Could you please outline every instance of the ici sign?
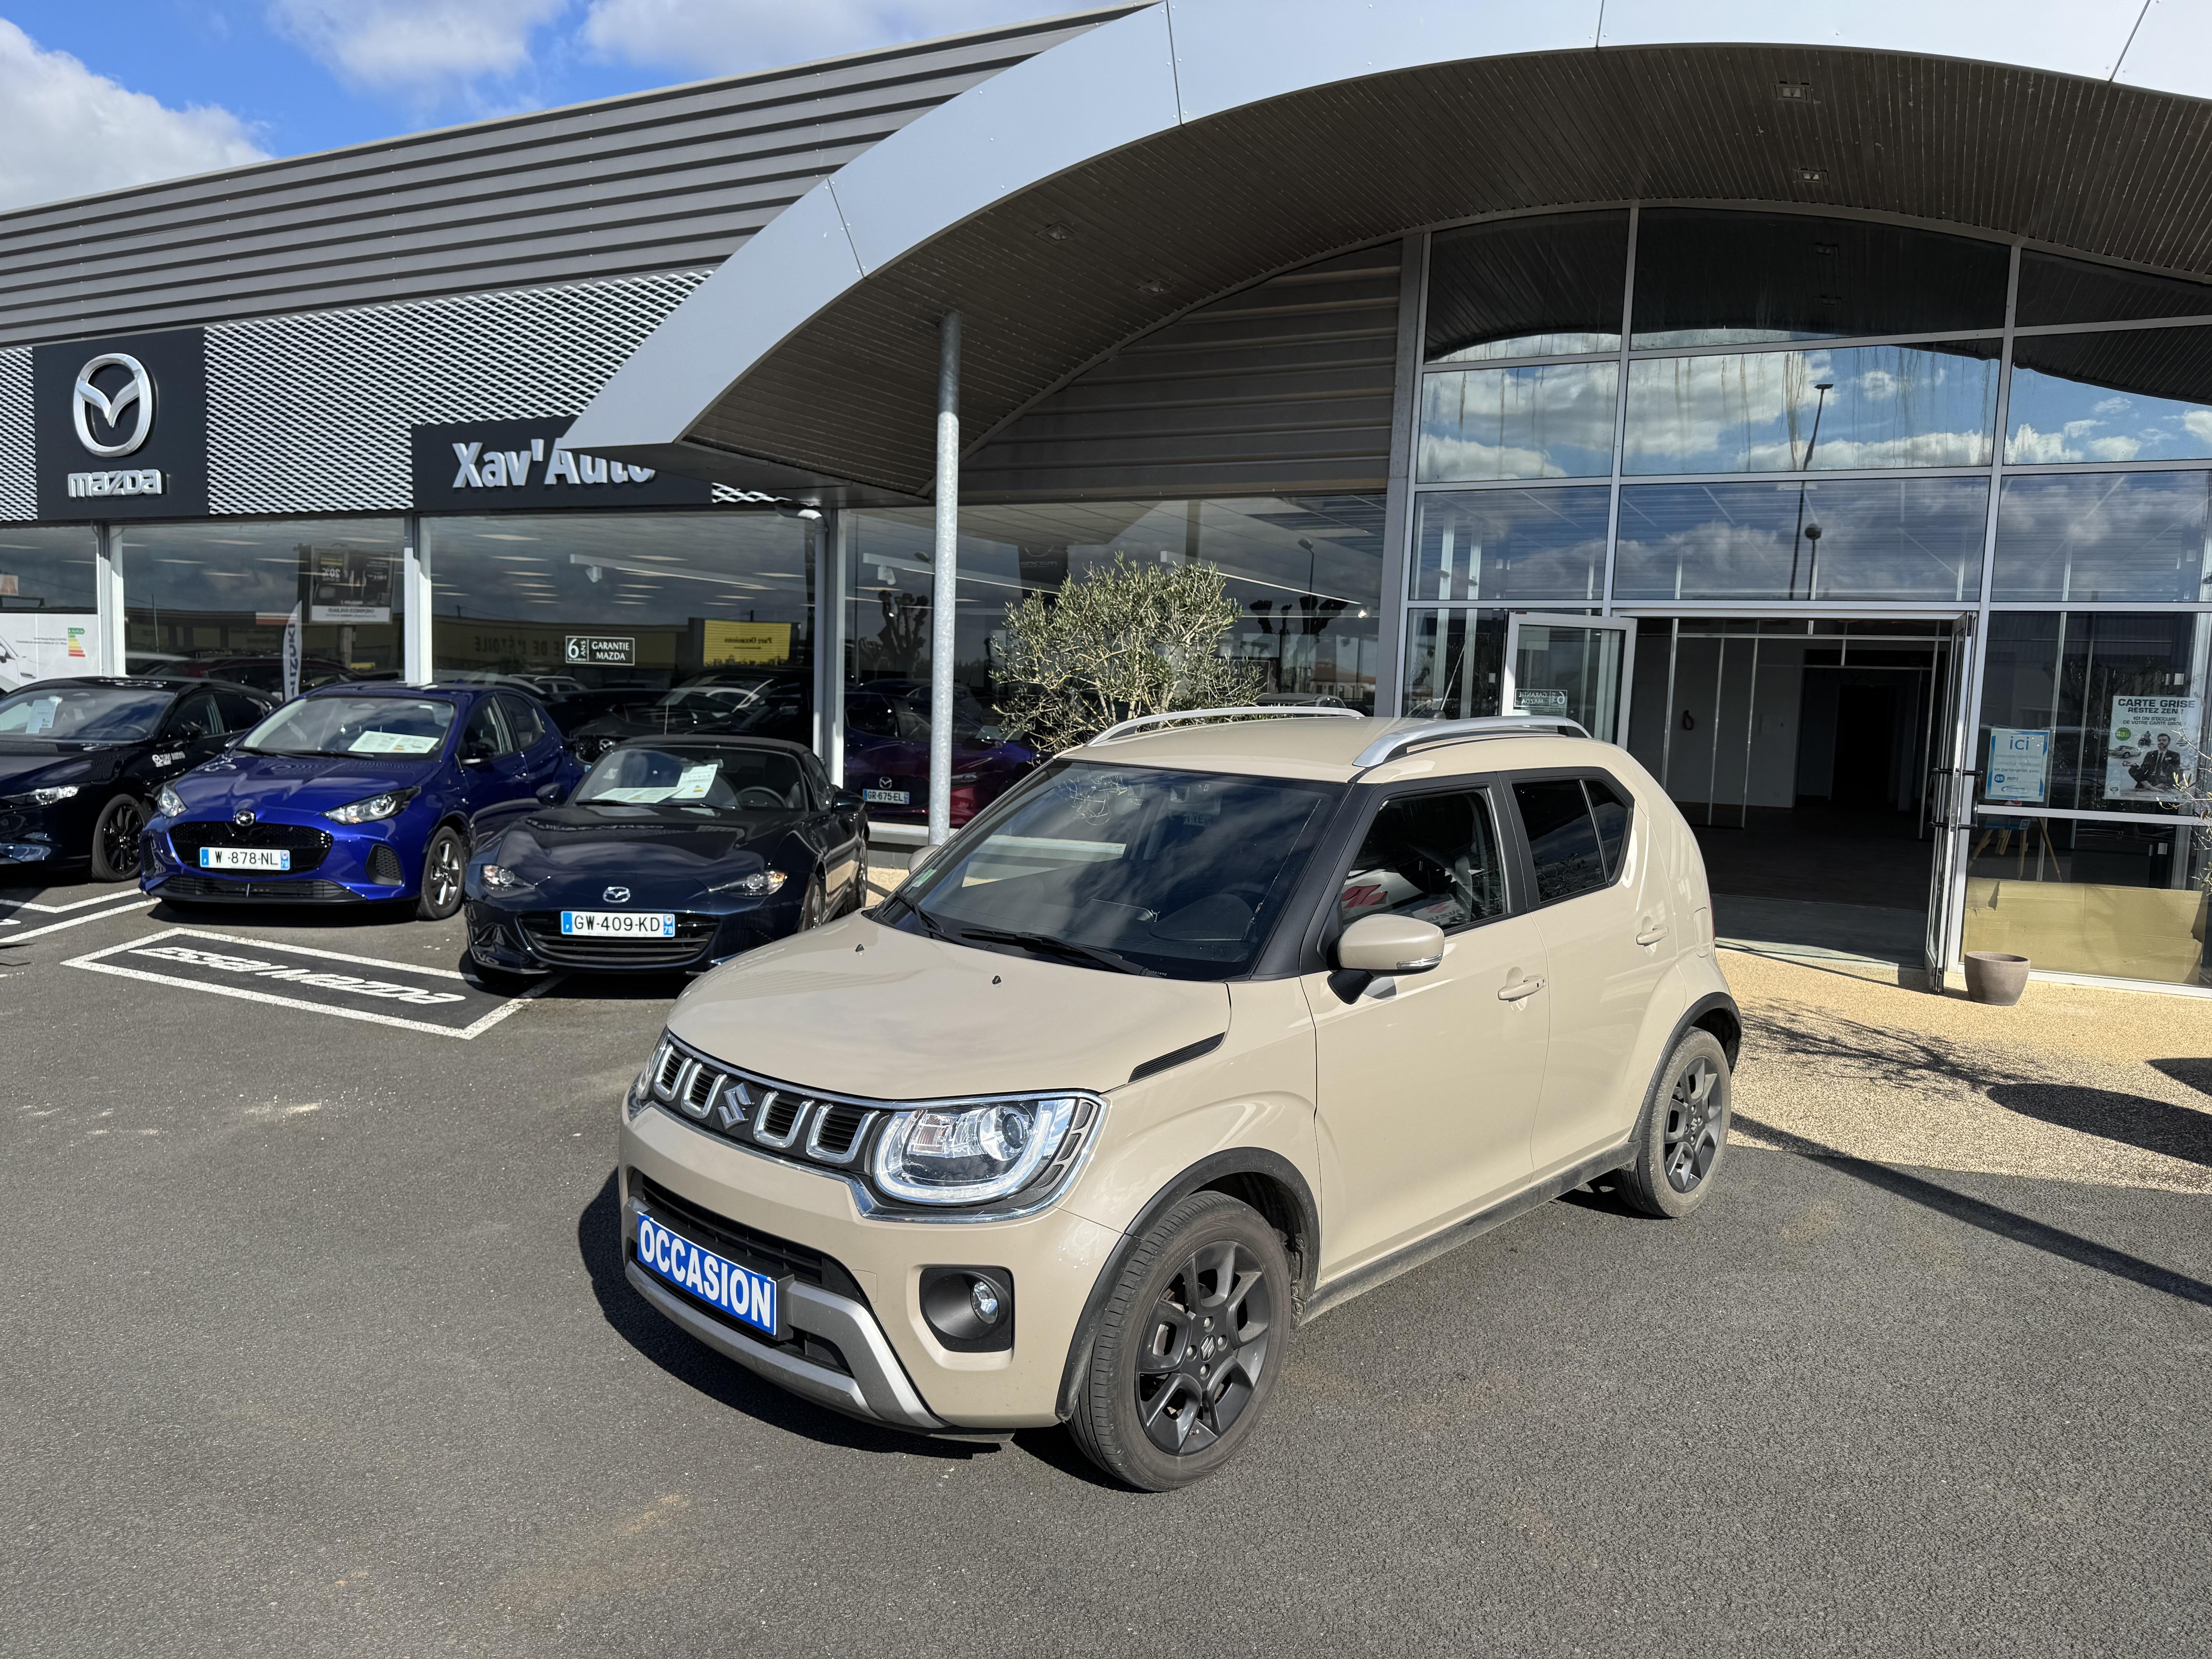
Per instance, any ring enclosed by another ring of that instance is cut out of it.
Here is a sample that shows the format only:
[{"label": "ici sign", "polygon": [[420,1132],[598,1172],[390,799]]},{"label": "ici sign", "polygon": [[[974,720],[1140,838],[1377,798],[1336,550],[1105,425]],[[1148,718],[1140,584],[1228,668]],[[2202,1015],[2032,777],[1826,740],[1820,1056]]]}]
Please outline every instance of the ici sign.
[{"label": "ici sign", "polygon": [[40,517],[113,518],[204,512],[204,366],[201,335],[191,331],[39,348],[33,351],[33,388]]},{"label": "ici sign", "polygon": [[633,505],[704,505],[713,498],[708,483],[569,450],[561,441],[572,422],[567,418],[452,422],[412,428],[413,489],[416,507],[464,509],[593,507]]}]

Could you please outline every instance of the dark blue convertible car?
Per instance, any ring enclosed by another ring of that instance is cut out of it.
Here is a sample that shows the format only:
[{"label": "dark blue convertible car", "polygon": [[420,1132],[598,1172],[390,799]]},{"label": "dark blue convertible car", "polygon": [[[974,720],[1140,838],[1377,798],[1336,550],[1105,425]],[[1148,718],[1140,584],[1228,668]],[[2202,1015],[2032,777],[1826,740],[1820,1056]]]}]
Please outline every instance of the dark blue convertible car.
[{"label": "dark blue convertible car", "polygon": [[629,740],[605,752],[568,800],[526,813],[483,836],[466,873],[471,953],[480,967],[531,975],[563,968],[694,971],[860,907],[865,901],[866,809],[857,795],[833,787],[819,758],[799,744],[769,738],[697,734]]},{"label": "dark blue convertible car", "polygon": [[145,892],[176,901],[284,902],[413,900],[422,918],[444,920],[460,908],[471,823],[565,793],[582,772],[534,698],[508,688],[335,684],[312,690],[253,726],[225,755],[162,786],[142,839],[141,886]]}]

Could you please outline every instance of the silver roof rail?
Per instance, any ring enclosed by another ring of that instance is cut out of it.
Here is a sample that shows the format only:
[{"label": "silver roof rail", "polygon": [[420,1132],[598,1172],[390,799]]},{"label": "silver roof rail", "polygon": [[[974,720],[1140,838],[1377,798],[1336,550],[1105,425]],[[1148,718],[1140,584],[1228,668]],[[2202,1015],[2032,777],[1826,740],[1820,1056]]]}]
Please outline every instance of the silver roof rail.
[{"label": "silver roof rail", "polygon": [[1151,714],[1121,721],[1089,739],[1086,747],[1099,746],[1146,728],[1178,721],[1216,722],[1238,717],[1306,717],[1319,716],[1365,719],[1358,711],[1346,708],[1301,705],[1273,705],[1220,708]]},{"label": "silver roof rail", "polygon": [[1488,736],[1562,735],[1589,738],[1591,735],[1580,723],[1563,716],[1513,715],[1434,721],[1388,733],[1376,740],[1358,756],[1353,764],[1363,769],[1381,764],[1422,744]]}]

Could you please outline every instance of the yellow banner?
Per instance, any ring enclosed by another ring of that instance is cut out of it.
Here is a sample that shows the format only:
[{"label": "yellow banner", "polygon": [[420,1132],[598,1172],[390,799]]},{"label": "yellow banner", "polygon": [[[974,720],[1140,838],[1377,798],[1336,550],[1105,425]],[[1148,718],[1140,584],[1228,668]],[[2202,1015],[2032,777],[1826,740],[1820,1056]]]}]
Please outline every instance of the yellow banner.
[{"label": "yellow banner", "polygon": [[729,622],[708,618],[702,623],[702,657],[705,664],[775,664],[788,661],[791,655],[792,623],[763,623]]}]

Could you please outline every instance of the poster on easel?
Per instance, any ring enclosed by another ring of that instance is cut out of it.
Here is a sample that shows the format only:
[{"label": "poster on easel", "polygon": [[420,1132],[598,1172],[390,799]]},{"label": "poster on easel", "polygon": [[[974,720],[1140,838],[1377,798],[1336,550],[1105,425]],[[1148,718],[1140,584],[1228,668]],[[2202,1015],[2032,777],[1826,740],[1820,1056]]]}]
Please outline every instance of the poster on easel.
[{"label": "poster on easel", "polygon": [[0,610],[0,696],[40,679],[99,672],[96,614]]},{"label": "poster on easel", "polygon": [[2197,768],[2197,745],[2202,726],[2200,699],[2194,697],[2160,696],[2114,696],[2106,756],[2105,798],[2110,801],[2172,803],[2184,799]]}]

